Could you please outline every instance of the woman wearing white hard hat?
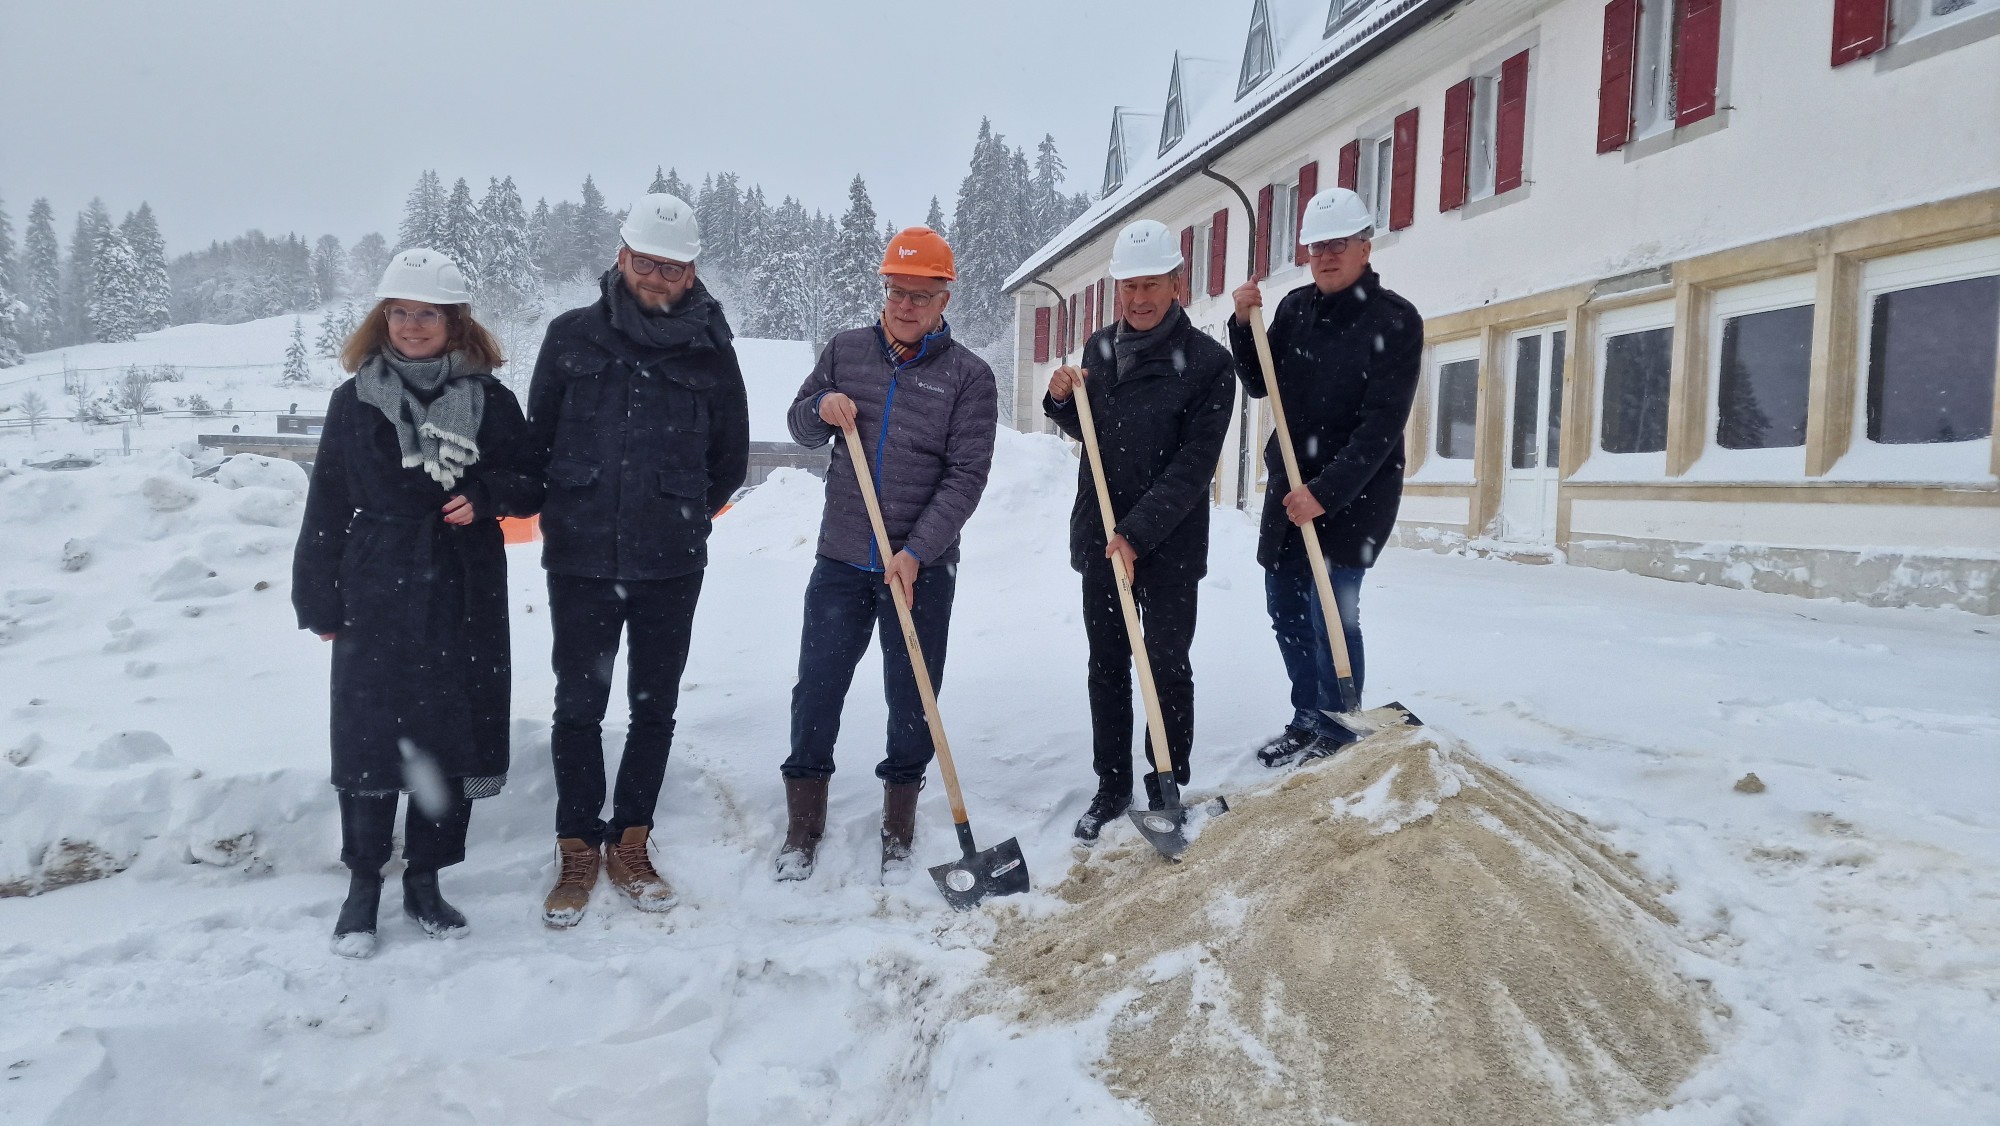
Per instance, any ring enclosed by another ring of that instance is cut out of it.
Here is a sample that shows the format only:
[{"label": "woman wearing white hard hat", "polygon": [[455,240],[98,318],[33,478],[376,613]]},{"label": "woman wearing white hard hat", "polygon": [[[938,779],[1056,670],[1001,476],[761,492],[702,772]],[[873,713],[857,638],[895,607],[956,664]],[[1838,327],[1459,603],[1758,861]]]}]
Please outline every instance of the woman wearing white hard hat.
[{"label": "woman wearing white hard hat", "polygon": [[405,821],[404,912],[433,938],[464,934],[466,919],[439,894],[438,870],[463,859],[471,800],[498,792],[507,774],[511,676],[505,554],[497,517],[537,513],[544,490],[523,416],[514,395],[491,374],[504,360],[492,336],[473,317],[462,271],[441,252],[418,248],[396,254],[377,289],[378,302],[347,341],[340,359],[352,376],[331,394],[294,561],[293,599],[300,626],[332,644],[331,747],[350,888],[335,925],[334,950],[352,958],[373,954],[383,867],[390,860],[399,793],[411,795]]}]

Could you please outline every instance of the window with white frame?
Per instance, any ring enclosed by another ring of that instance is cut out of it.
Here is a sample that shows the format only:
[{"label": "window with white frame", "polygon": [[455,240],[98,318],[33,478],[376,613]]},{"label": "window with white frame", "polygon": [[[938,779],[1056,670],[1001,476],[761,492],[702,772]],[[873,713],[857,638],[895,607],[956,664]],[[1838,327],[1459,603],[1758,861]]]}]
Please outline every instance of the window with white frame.
[{"label": "window with white frame", "polygon": [[2000,239],[1989,239],[1868,262],[1863,271],[1861,347],[1854,439],[1840,468],[1847,473],[1869,476],[1961,479],[1989,477],[1996,371],[2000,366]]},{"label": "window with white frame", "polygon": [[1472,107],[1468,145],[1467,200],[1487,199],[1494,194],[1498,161],[1498,104],[1500,96],[1500,72],[1497,64],[1490,72],[1472,76]]},{"label": "window with white frame", "polygon": [[1595,438],[1585,474],[1613,480],[1664,476],[1671,363],[1674,334],[1674,309],[1671,300],[1599,313],[1596,332],[1597,410],[1593,423]]},{"label": "window with white frame", "polygon": [[1814,318],[1815,279],[1809,273],[1717,290],[1711,299],[1707,325],[1707,392],[1704,417],[1709,420],[1703,451],[1689,475],[1723,479],[1797,478],[1804,474]]},{"label": "window with white frame", "polygon": [[1374,228],[1378,232],[1389,232],[1394,156],[1394,129],[1385,129],[1380,135],[1360,137],[1357,176],[1357,190],[1372,211]]},{"label": "window with white frame", "polygon": [[1435,394],[1432,421],[1432,452],[1436,458],[1470,463],[1475,455],[1479,367],[1478,355],[1458,356],[1454,350],[1441,349],[1435,370]]},{"label": "window with white frame", "polygon": [[1288,184],[1274,185],[1272,210],[1269,234],[1269,261],[1273,271],[1282,270],[1293,264],[1296,255],[1299,209],[1299,184],[1294,181]]},{"label": "window with white frame", "polygon": [[1680,5],[1669,0],[1641,0],[1636,61],[1634,73],[1633,138],[1644,138],[1672,129],[1675,123],[1676,103],[1674,64],[1677,37],[1676,25]]},{"label": "window with white frame", "polygon": [[1340,27],[1350,21],[1369,5],[1372,0],[1330,0],[1328,15],[1323,34],[1323,38],[1330,35]]},{"label": "window with white frame", "polygon": [[1914,38],[1961,23],[1983,14],[2000,11],[2000,0],[1903,0],[1892,19],[1900,40]]}]

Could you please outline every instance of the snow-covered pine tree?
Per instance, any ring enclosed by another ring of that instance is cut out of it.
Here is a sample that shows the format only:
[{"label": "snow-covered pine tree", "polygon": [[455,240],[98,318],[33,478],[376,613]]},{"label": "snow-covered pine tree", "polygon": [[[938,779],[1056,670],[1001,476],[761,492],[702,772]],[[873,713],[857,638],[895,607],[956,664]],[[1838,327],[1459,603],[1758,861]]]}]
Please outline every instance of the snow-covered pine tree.
[{"label": "snow-covered pine tree", "polygon": [[774,339],[806,339],[799,286],[806,269],[806,258],[812,250],[813,231],[811,218],[796,199],[787,195],[771,215],[756,264],[753,269],[754,288],[761,316],[759,336]]},{"label": "snow-covered pine tree", "polygon": [[281,380],[287,384],[303,384],[311,381],[311,372],[301,318],[295,316],[294,325],[286,351]]},{"label": "snow-covered pine tree", "polygon": [[[545,278],[551,279],[551,283],[569,281],[585,269],[579,265],[581,258],[577,251],[575,234],[578,206],[574,201],[562,200],[551,207],[548,229],[549,253],[552,270],[544,273]],[[599,269],[585,270],[585,276],[595,277]]]},{"label": "snow-covered pine tree", "polygon": [[530,253],[528,223],[517,188],[511,177],[491,180],[479,208],[479,255],[482,266],[475,294],[481,308],[497,318],[531,319],[539,314],[540,288]]},{"label": "snow-covered pine tree", "polygon": [[11,221],[4,207],[4,201],[0,201],[0,286],[6,287],[9,291],[18,293],[22,287],[19,261]]},{"label": "snow-covered pine tree", "polygon": [[366,298],[371,298],[379,281],[386,269],[391,256],[387,242],[381,234],[371,232],[357,240],[348,252],[347,271],[349,285],[353,292]]},{"label": "snow-covered pine tree", "polygon": [[553,245],[550,208],[545,197],[540,197],[528,220],[528,249],[530,260],[540,280],[546,283],[554,281],[558,274],[558,267],[551,255]]},{"label": "snow-covered pine tree", "polygon": [[975,348],[988,343],[1000,331],[998,309],[1001,303],[998,286],[1010,267],[1007,261],[1017,238],[1009,226],[1018,219],[1019,206],[1008,199],[1011,157],[1002,137],[992,132],[990,120],[982,118],[967,176],[962,180],[951,228],[958,278],[952,303],[954,328],[964,342]]},{"label": "snow-covered pine tree", "polygon": [[21,291],[18,295],[26,304],[28,310],[23,328],[23,342],[27,350],[40,350],[55,346],[61,319],[62,267],[59,241],[54,228],[52,209],[46,198],[38,198],[31,207],[20,260]]},{"label": "snow-covered pine tree", "polygon": [[677,169],[669,167],[661,190],[692,205],[694,191],[692,187],[678,176]]},{"label": "snow-covered pine tree", "polygon": [[924,225],[935,231],[949,241],[950,237],[947,220],[938,199],[935,195],[931,198]]},{"label": "snow-covered pine tree", "polygon": [[94,262],[96,244],[102,230],[112,225],[102,201],[94,198],[86,209],[79,213],[72,235],[62,286],[62,325],[57,344],[83,343],[96,339],[91,330],[89,306],[95,273]]},{"label": "snow-covered pine tree", "polygon": [[[21,273],[17,259],[11,225],[4,208],[0,206],[0,368],[17,365],[22,357],[21,338],[26,319],[27,306],[18,296]],[[36,420],[31,418],[31,430]]]},{"label": "snow-covered pine tree", "polygon": [[354,299],[350,297],[336,310],[329,311],[322,317],[321,329],[314,346],[314,353],[325,358],[337,358],[347,339],[358,325],[363,311],[358,308]]},{"label": "snow-covered pine tree", "polygon": [[[760,185],[754,185],[739,196],[733,219],[738,264],[730,273],[740,294],[741,318],[746,335],[769,337],[774,314],[767,306],[757,283],[755,266],[773,252],[775,216]],[[730,187],[736,187],[733,175]]]},{"label": "snow-covered pine tree", "polygon": [[573,258],[571,268],[595,273],[608,268],[620,245],[615,216],[607,209],[604,196],[587,174],[580,190],[580,199],[572,222]]},{"label": "snow-covered pine tree", "polygon": [[338,297],[346,290],[344,265],[346,258],[338,238],[330,234],[324,234],[315,242],[311,259],[311,267],[322,301],[331,301]]},{"label": "snow-covered pine tree", "polygon": [[134,332],[158,331],[172,323],[171,312],[172,287],[167,267],[164,242],[149,203],[142,202],[137,211],[128,214],[120,226],[134,257],[138,306]]},{"label": "snow-covered pine tree", "polygon": [[1059,232],[1074,217],[1069,210],[1070,199],[1062,194],[1060,188],[1066,177],[1066,167],[1050,134],[1046,134],[1038,146],[1028,201],[1034,243],[1037,248]]},{"label": "snow-covered pine tree", "polygon": [[92,254],[92,275],[87,302],[87,315],[96,341],[104,342],[130,341],[134,338],[141,313],[141,299],[136,275],[137,265],[130,245],[122,231],[107,221],[99,232]]},{"label": "snow-covered pine tree", "polygon": [[849,187],[849,207],[839,222],[830,262],[835,299],[829,317],[842,328],[867,323],[881,307],[882,282],[879,270],[885,245],[876,229],[876,215],[862,177],[856,174]]},{"label": "snow-covered pine tree", "polygon": [[754,259],[744,223],[745,201],[737,176],[732,173],[722,173],[706,180],[694,204],[704,243],[703,268],[719,275],[747,274]]},{"label": "snow-covered pine tree", "polygon": [[428,245],[429,241],[440,228],[445,204],[445,192],[435,170],[426,170],[421,175],[406,200],[404,215],[400,224],[396,250]]},{"label": "snow-covered pine tree", "polygon": [[431,247],[442,252],[459,266],[471,287],[478,288],[483,266],[480,255],[481,223],[466,180],[461,176],[455,182],[446,201],[436,242]]}]

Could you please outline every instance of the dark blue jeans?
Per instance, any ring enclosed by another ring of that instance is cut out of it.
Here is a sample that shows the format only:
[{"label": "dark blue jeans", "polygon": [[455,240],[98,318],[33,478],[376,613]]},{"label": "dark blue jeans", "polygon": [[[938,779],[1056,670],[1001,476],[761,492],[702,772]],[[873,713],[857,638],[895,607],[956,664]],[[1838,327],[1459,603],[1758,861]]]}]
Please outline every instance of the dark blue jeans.
[{"label": "dark blue jeans", "polygon": [[[1277,566],[1266,572],[1267,607],[1291,686],[1290,700],[1295,711],[1290,725],[1346,742],[1353,737],[1324,715],[1324,711],[1344,711],[1323,614],[1306,552],[1302,546],[1281,553]],[[1363,684],[1364,654],[1358,602],[1365,568],[1329,567],[1329,575],[1340,616],[1357,694]]]},{"label": "dark blue jeans", "polygon": [[[834,753],[844,701],[855,670],[873,634],[879,636],[888,719],[886,756],[875,770],[877,777],[890,784],[922,781],[934,751],[892,597],[881,573],[820,556],[807,585],[797,683],[794,689],[791,718],[791,752],[780,772],[790,778],[823,778],[835,773]],[[922,566],[914,588],[913,620],[934,689],[941,690],[951,608],[955,592],[955,565]]]}]

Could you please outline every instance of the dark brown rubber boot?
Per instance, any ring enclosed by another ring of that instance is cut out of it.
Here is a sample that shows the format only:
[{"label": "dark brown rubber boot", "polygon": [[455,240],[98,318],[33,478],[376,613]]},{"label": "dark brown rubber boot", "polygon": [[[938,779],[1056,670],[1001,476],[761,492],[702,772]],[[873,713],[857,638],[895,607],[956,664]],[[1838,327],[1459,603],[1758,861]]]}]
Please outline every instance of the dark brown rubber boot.
[{"label": "dark brown rubber boot", "polygon": [[775,864],[774,878],[781,881],[804,880],[812,874],[816,863],[816,850],[824,834],[830,778],[791,778],[785,779],[788,822],[787,836]]},{"label": "dark brown rubber boot", "polygon": [[901,884],[908,879],[911,866],[910,857],[915,829],[916,805],[922,782],[910,783],[885,783],[883,821],[881,832],[882,860],[882,883],[887,884]]}]

